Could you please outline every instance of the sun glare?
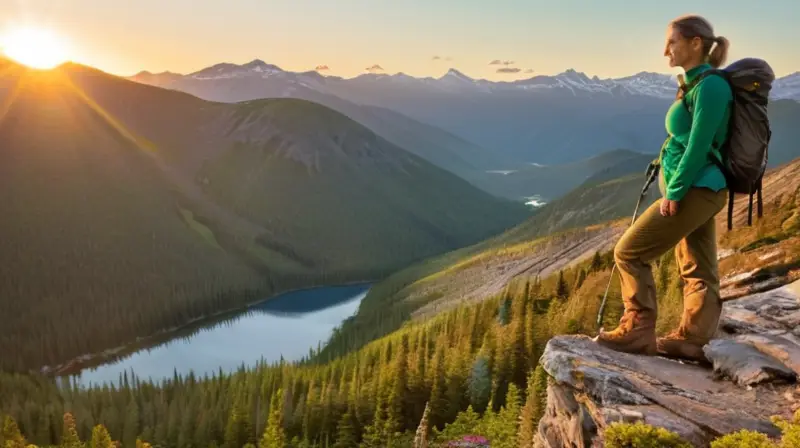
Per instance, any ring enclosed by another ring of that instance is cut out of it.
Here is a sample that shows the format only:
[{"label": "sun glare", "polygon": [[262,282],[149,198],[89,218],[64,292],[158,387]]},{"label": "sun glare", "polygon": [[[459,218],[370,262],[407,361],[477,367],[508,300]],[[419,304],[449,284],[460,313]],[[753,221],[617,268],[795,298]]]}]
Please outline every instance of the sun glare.
[{"label": "sun glare", "polygon": [[26,66],[39,69],[49,69],[57,66],[67,61],[68,55],[66,42],[50,30],[31,27],[10,30],[0,37],[0,51],[10,58]]}]

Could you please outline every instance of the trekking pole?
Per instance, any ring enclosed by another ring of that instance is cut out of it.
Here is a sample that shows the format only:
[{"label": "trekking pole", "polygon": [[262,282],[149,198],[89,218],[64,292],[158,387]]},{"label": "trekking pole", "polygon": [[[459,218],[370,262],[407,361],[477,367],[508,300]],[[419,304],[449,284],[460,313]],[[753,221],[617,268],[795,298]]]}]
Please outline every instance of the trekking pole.
[{"label": "trekking pole", "polygon": [[[657,176],[659,171],[659,165],[655,163],[650,163],[646,172],[646,182],[637,201],[630,225],[632,226],[636,219],[642,201],[651,185]],[[611,274],[599,310],[597,320],[597,324],[598,332],[601,328],[602,320],[609,290],[611,285],[616,267],[616,262],[612,268]]]}]

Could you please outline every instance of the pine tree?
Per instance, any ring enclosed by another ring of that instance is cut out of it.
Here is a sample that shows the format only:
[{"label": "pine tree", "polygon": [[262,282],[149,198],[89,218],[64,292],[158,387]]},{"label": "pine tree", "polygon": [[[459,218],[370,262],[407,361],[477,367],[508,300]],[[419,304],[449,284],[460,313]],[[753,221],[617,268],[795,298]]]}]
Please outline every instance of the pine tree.
[{"label": "pine tree", "polygon": [[522,300],[526,307],[530,303],[531,297],[531,290],[532,286],[531,284],[530,277],[527,277],[525,282],[521,296]]},{"label": "pine tree", "polygon": [[360,395],[359,388],[360,384],[357,367],[353,367],[352,373],[348,387],[347,398],[347,412],[349,412],[353,423],[353,427],[356,440],[361,439],[362,423],[363,422],[361,411],[364,407],[360,399]]},{"label": "pine tree", "polygon": [[140,421],[139,408],[136,398],[130,400],[127,407],[126,416],[124,424],[123,435],[122,439],[123,445],[128,447],[134,445],[136,440],[140,433]]},{"label": "pine tree", "polygon": [[470,374],[468,385],[468,392],[471,405],[478,413],[483,413],[487,406],[491,395],[492,384],[488,358],[484,355],[479,355],[474,362]]},{"label": "pine tree", "polygon": [[74,417],[70,412],[64,414],[63,421],[63,432],[60,445],[60,448],[82,448],[84,444],[83,444],[78,436]]},{"label": "pine tree", "polygon": [[[188,411],[182,414],[181,419],[180,428],[178,432],[178,448],[184,448],[191,447],[194,436],[194,422],[197,417],[197,412],[190,408]],[[249,439],[254,439],[254,435],[251,430]],[[253,440],[248,440],[251,444]]]},{"label": "pine tree", "polygon": [[[459,413],[453,422],[446,425],[444,429],[437,434],[436,438],[437,442],[444,443],[461,438],[466,435],[485,435],[485,422],[481,420],[480,416],[474,410],[472,406],[468,406],[466,410]],[[485,415],[485,418],[491,419],[493,414],[490,409]]]},{"label": "pine tree", "polygon": [[408,374],[407,370],[408,360],[408,340],[407,335],[403,334],[400,346],[395,356],[393,373],[392,374],[392,388],[388,397],[387,410],[387,419],[385,429],[388,436],[392,437],[397,433],[402,432],[408,425],[406,408],[405,404],[408,399]]},{"label": "pine tree", "polygon": [[576,278],[572,291],[578,291],[581,287],[585,281],[587,277],[587,274],[585,270],[581,268],[582,269],[578,269],[576,274]]},{"label": "pine tree", "polygon": [[11,416],[5,416],[3,422],[2,433],[0,433],[0,447],[7,448],[26,448],[27,444],[25,437],[22,435],[16,422]]},{"label": "pine tree", "polygon": [[528,361],[525,346],[525,327],[526,309],[524,300],[514,300],[514,310],[512,318],[510,337],[510,362],[511,380],[521,389],[525,389],[526,376]]},{"label": "pine tree", "polygon": [[348,411],[343,414],[338,424],[336,442],[333,448],[351,448],[357,446],[358,442],[357,440],[355,424],[353,415]]},{"label": "pine tree", "polygon": [[500,303],[498,311],[498,321],[502,327],[509,323],[510,317],[511,299],[505,293],[504,296]]},{"label": "pine tree", "polygon": [[245,411],[242,407],[241,398],[236,400],[231,409],[225,430],[224,441],[224,448],[241,448],[247,441],[245,423]]},{"label": "pine tree", "polygon": [[91,448],[112,448],[112,443],[111,438],[106,428],[103,425],[99,424],[93,428],[90,445]]},{"label": "pine tree", "polygon": [[446,419],[448,404],[446,397],[446,387],[444,349],[443,345],[437,343],[437,349],[434,362],[434,374],[431,395],[429,400],[430,404],[430,421],[432,426],[438,428],[443,428]]},{"label": "pine tree", "polygon": [[566,300],[569,296],[569,292],[567,284],[565,279],[563,270],[560,270],[558,276],[555,295],[561,300]]},{"label": "pine tree", "polygon": [[270,410],[266,428],[262,438],[259,444],[259,448],[284,448],[286,444],[286,439],[283,426],[284,422],[283,411],[285,403],[284,398],[283,389],[279,388],[272,397],[270,404]]},{"label": "pine tree", "polygon": [[519,418],[521,407],[519,389],[515,384],[511,383],[509,386],[505,406],[499,414],[499,419],[505,423],[501,426],[502,430],[501,435],[495,439],[498,443],[492,445],[498,448],[517,448],[517,438],[519,427]]},{"label": "pine tree", "polygon": [[318,418],[321,413],[320,406],[320,402],[318,390],[314,379],[312,379],[308,387],[305,406],[306,411],[303,417],[303,434],[305,439],[311,441],[315,440],[320,431],[320,427],[318,422]]},{"label": "pine tree", "polygon": [[508,387],[508,392],[505,398],[505,404],[498,413],[486,413],[484,417],[484,430],[487,436],[491,441],[491,446],[501,448],[517,448],[518,432],[518,421],[520,413],[520,400],[518,388],[512,382]]},{"label": "pine tree", "polygon": [[589,268],[591,273],[593,273],[599,271],[603,268],[603,261],[601,258],[599,251],[596,251],[591,261],[590,266]]},{"label": "pine tree", "polygon": [[525,318],[525,344],[526,354],[528,361],[527,370],[533,370],[538,363],[540,354],[536,338],[537,330],[536,325],[536,315],[531,308],[529,309]]},{"label": "pine tree", "polygon": [[[365,448],[376,448],[385,446],[384,437],[384,432],[385,418],[384,414],[385,408],[382,396],[379,391],[380,387],[378,384],[376,394],[377,392],[373,417],[371,423],[365,427],[361,446]],[[380,384],[380,378],[379,378],[375,382]]]},{"label": "pine tree", "polygon": [[520,416],[520,425],[518,438],[519,448],[533,448],[534,437],[537,431],[538,425],[538,421],[536,415],[539,406],[535,384],[535,370],[531,370],[528,379],[528,386],[526,400]]},{"label": "pine tree", "polygon": [[508,341],[507,333],[501,334],[503,343],[500,345],[495,362],[495,368],[493,382],[493,386],[491,402],[493,407],[493,411],[498,412],[504,405],[509,383],[512,378],[511,364],[512,362],[512,346]]},{"label": "pine tree", "polygon": [[533,402],[532,407],[532,418],[537,424],[544,414],[547,401],[547,390],[549,377],[547,373],[541,365],[538,365],[533,374],[533,384],[534,393],[532,398]]}]

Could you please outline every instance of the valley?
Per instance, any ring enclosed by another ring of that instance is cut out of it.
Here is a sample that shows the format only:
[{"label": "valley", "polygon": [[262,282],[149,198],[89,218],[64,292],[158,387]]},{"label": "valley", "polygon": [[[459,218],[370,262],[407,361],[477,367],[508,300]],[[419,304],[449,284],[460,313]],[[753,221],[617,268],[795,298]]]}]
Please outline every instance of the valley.
[{"label": "valley", "polygon": [[[410,263],[487,238],[524,220],[529,214],[524,205],[491,196],[458,177],[390,143],[337,112],[304,100],[278,99],[231,105],[205,101],[186,94],[135,83],[83,66],[70,64],[42,73],[0,59],[0,103],[4,104],[0,133],[0,213],[11,218],[1,222],[0,262],[9,268],[0,273],[2,315],[15,317],[0,329],[0,366],[20,371],[58,364],[83,354],[98,352],[224,310],[232,310],[290,290],[337,283],[374,281]],[[86,319],[104,324],[83,326]]]}]

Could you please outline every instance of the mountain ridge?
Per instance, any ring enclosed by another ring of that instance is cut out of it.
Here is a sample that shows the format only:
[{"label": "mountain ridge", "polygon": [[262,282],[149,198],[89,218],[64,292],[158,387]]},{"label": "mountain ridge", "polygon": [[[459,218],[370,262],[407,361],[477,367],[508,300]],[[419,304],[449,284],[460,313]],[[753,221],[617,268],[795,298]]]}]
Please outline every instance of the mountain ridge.
[{"label": "mountain ridge", "polygon": [[[494,81],[483,78],[473,78],[453,66],[440,76],[412,76],[400,71],[394,74],[372,73],[364,73],[348,78],[331,75],[325,75],[315,70],[303,71],[288,71],[259,59],[255,59],[246,63],[238,64],[227,62],[218,63],[187,74],[178,74],[168,71],[157,74],[144,71],[128,77],[137,80],[143,76],[151,78],[163,75],[170,78],[177,76],[208,80],[241,77],[277,77],[289,80],[296,76],[295,82],[301,83],[310,79],[317,83],[344,83],[360,81],[379,82],[410,82],[422,86],[434,86],[473,89],[477,92],[488,93],[497,90],[513,89],[518,90],[539,90],[554,87],[583,90],[589,93],[628,94],[654,96],[665,98],[673,98],[677,87],[677,78],[675,74],[642,71],[619,77],[609,77],[603,78],[570,68],[556,74],[538,75],[509,81],[501,80]],[[789,98],[800,100],[800,71],[776,77],[775,90],[780,93],[773,93],[775,99]],[[454,83],[448,80],[458,80]]]},{"label": "mountain ridge", "polygon": [[[649,72],[642,72],[614,80],[602,80],[571,69],[555,76],[538,75],[525,80],[511,81],[477,81],[454,69],[441,77],[416,78],[406,75],[366,74],[353,78],[326,77],[318,73],[277,71],[267,74],[237,67],[232,72],[216,79],[197,79],[190,76],[132,77],[135,81],[187,92],[212,101],[233,102],[270,97],[294,97],[319,102],[349,115],[397,144],[401,143],[439,165],[453,171],[485,189],[492,182],[466,165],[485,170],[511,170],[530,163],[551,165],[569,163],[588,158],[610,148],[629,148],[642,152],[657,152],[665,135],[663,118],[674,98],[677,86],[673,76]],[[770,115],[776,117],[774,156],[792,150],[779,134],[794,135],[796,126],[783,126],[788,119],[779,115],[785,111],[792,115],[791,108],[800,104],[800,73],[776,81]],[[424,125],[434,127],[453,136],[448,142],[430,146],[430,142],[408,142],[430,131],[400,123],[407,120],[372,116],[371,106],[394,112]],[[535,191],[514,191],[510,197],[529,197],[540,193]],[[456,151],[459,146],[483,148],[481,151]],[[481,154],[493,154],[498,160],[493,163]],[[448,154],[444,158],[433,153]]]}]

